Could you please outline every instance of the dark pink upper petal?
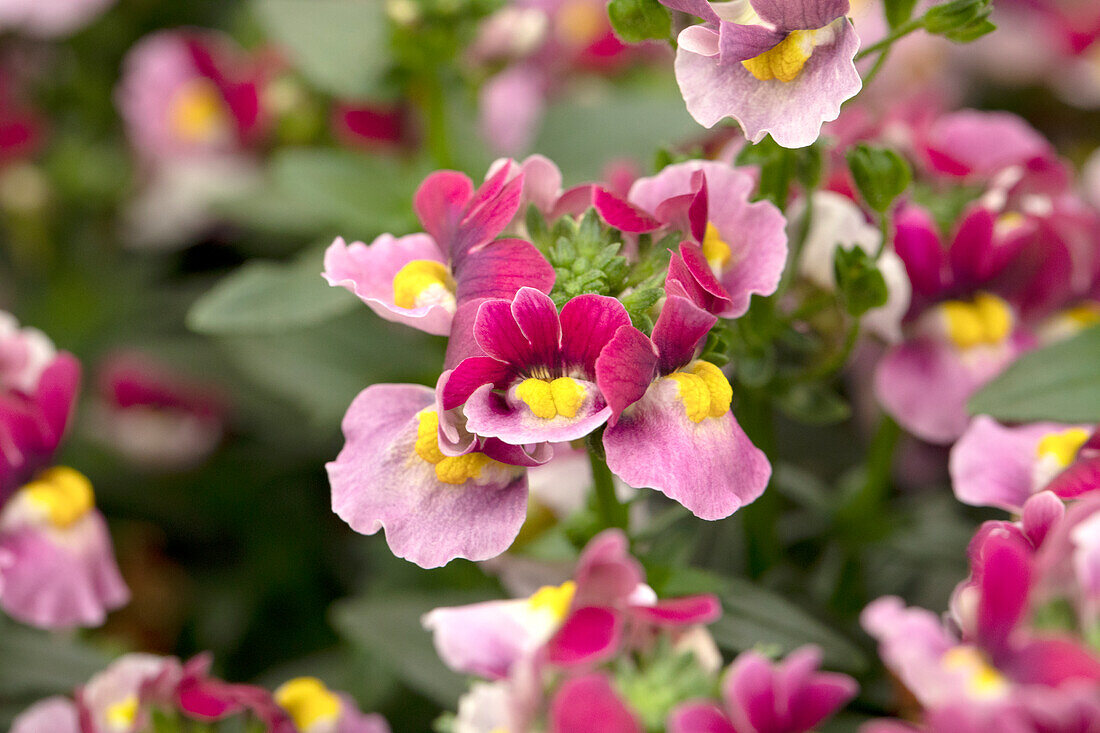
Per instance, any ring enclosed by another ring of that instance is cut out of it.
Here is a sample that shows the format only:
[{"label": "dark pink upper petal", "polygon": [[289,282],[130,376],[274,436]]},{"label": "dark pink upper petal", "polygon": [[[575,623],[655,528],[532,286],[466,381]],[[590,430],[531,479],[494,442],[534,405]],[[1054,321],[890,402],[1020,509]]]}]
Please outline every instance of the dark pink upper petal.
[{"label": "dark pink upper petal", "polygon": [[849,11],[849,0],[750,0],[750,4],[763,19],[783,30],[813,30],[823,28],[837,18],[847,15]]},{"label": "dark pink upper petal", "polygon": [[464,360],[447,375],[445,380],[441,377],[440,393],[442,410],[451,410],[464,404],[477,389],[486,384],[498,384],[513,374],[509,365],[491,357],[471,357]]},{"label": "dark pink upper petal", "polygon": [[592,294],[585,294],[573,298],[564,305],[560,314],[561,334],[561,356],[565,368],[580,367],[588,377],[594,375],[598,357],[620,328],[632,324],[624,306],[616,298]]},{"label": "dark pink upper petal", "polygon": [[1037,548],[1041,547],[1045,539],[1052,529],[1061,522],[1065,515],[1066,505],[1052,492],[1048,490],[1039,492],[1030,498],[1024,503],[1021,519],[1022,531],[1033,547]]},{"label": "dark pink upper petal", "polygon": [[1066,638],[1043,638],[1028,641],[1015,651],[1006,665],[1007,670],[1016,681],[1026,684],[1033,684],[1056,687],[1072,680],[1088,681],[1094,684],[1100,683],[1100,660],[1079,642]]},{"label": "dark pink upper petal", "polygon": [[1063,499],[1075,499],[1100,489],[1100,457],[1094,457],[1080,458],[1059,474],[1045,487]]},{"label": "dark pink upper petal", "polygon": [[788,711],[790,718],[790,731],[800,733],[811,730],[835,713],[856,696],[859,687],[853,678],[843,674],[819,672],[804,686],[790,692]]},{"label": "dark pink upper petal", "polygon": [[457,287],[456,298],[460,304],[470,299],[491,298],[512,299],[520,288],[526,286],[534,288],[544,293],[549,293],[555,281],[555,273],[551,265],[532,243],[518,239],[503,239],[494,241],[470,254],[454,274]]},{"label": "dark pink upper petal", "polygon": [[493,299],[482,302],[476,315],[473,332],[474,337],[479,347],[489,356],[507,364],[519,367],[534,363],[535,351],[513,316],[512,305],[508,300]]},{"label": "dark pink upper petal", "polygon": [[976,635],[979,643],[996,657],[1006,647],[1010,635],[1026,613],[1031,585],[1032,572],[1029,548],[1016,537],[997,534],[990,534],[980,550],[981,560],[981,571]]},{"label": "dark pink upper petal", "polygon": [[632,614],[652,624],[666,626],[677,626],[699,624],[710,624],[721,616],[721,604],[716,596],[708,594],[661,600],[652,605],[638,605],[632,607]]},{"label": "dark pink upper petal", "polygon": [[955,285],[970,287],[984,283],[996,274],[995,266],[1000,263],[995,261],[994,227],[995,221],[993,213],[983,206],[974,206],[965,215],[951,244],[948,255]]},{"label": "dark pink upper petal", "polygon": [[593,190],[592,205],[607,224],[623,232],[636,233],[650,232],[660,228],[661,223],[645,212],[605,189],[597,187]]},{"label": "dark pink upper petal", "polygon": [[513,318],[532,349],[529,365],[538,365],[553,368],[558,367],[559,355],[562,349],[563,330],[557,309],[549,296],[535,288],[523,287],[515,294],[510,307]]},{"label": "dark pink upper petal", "polygon": [[522,172],[506,183],[502,183],[509,173],[509,166],[504,166],[476,192],[466,215],[462,220],[450,245],[451,256],[457,267],[470,252],[490,242],[506,228],[518,212],[522,197],[523,182],[524,178]]},{"label": "dark pink upper petal", "polygon": [[604,675],[594,673],[567,680],[561,687],[550,704],[550,733],[576,733],[580,731],[587,733],[644,733],[641,724],[618,695]]},{"label": "dark pink upper petal", "polygon": [[547,653],[549,661],[553,664],[564,667],[596,663],[614,656],[618,648],[622,630],[622,620],[618,613],[608,608],[589,606],[573,611],[547,644]]},{"label": "dark pink upper petal", "polygon": [[652,339],[659,353],[659,369],[662,374],[669,374],[691,362],[712,327],[718,319],[684,297],[669,295],[654,326]]},{"label": "dark pink upper petal", "polygon": [[631,326],[621,326],[601,353],[595,364],[596,383],[612,411],[609,424],[614,425],[625,408],[642,398],[657,373],[658,353],[656,347],[649,337]]},{"label": "dark pink upper petal", "polygon": [[425,230],[445,249],[452,240],[467,205],[474,192],[473,182],[465,175],[455,171],[444,170],[432,173],[422,183],[414,195],[413,206]]},{"label": "dark pink upper petal", "polygon": [[895,228],[894,247],[897,254],[902,260],[915,291],[929,297],[938,294],[944,286],[943,272],[946,261],[946,253],[941,243],[936,225],[930,214],[921,207],[910,204],[905,204],[899,208],[894,220]]},{"label": "dark pink upper petal", "polygon": [[738,656],[729,670],[723,689],[723,694],[734,725],[739,730],[750,730],[756,733],[784,733],[780,718],[777,712],[776,681],[772,665],[766,658],[754,651],[746,651]]},{"label": "dark pink upper petal", "polygon": [[721,317],[734,317],[738,315],[729,294],[718,281],[703,254],[700,246],[686,241],[681,243],[678,253],[673,253],[669,263],[668,275],[666,281],[666,292],[670,295],[677,295],[685,297],[708,312]]},{"label": "dark pink upper petal", "polygon": [[722,711],[715,704],[708,701],[696,701],[682,704],[672,710],[667,720],[666,727],[668,733],[738,733]]},{"label": "dark pink upper petal", "polygon": [[611,606],[621,606],[645,579],[644,570],[638,561],[630,555],[628,538],[621,530],[611,529],[602,532],[589,541],[579,557],[574,577],[577,586],[574,599],[574,606],[604,605]]},{"label": "dark pink upper petal", "polygon": [[1051,151],[1051,144],[1021,118],[1011,113],[963,110],[940,117],[928,130],[925,142],[927,155],[934,169],[949,175],[988,177],[1011,165],[1020,165],[1037,156],[1048,156]]}]

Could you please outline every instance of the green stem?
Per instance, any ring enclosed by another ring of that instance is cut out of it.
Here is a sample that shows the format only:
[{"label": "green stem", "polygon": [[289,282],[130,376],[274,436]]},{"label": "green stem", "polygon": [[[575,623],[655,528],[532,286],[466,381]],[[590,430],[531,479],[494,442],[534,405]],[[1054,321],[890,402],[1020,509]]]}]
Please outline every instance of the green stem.
[{"label": "green stem", "polygon": [[806,204],[795,240],[791,244],[787,265],[782,275],[776,292],[777,296],[781,296],[791,284],[798,268],[800,255],[812,226],[814,208],[813,204],[812,191],[808,191],[805,198]]},{"label": "green stem", "polygon": [[[746,546],[746,563],[750,577],[757,578],[780,561],[782,554],[777,525],[781,512],[780,496],[774,491],[766,490],[757,500],[737,512],[743,523]],[[769,459],[774,459],[775,445],[772,406],[767,395],[759,391],[746,389],[740,392],[736,413],[738,421],[751,441],[768,455]]]},{"label": "green stem", "polygon": [[454,168],[454,160],[450,144],[448,124],[446,117],[446,104],[443,84],[437,73],[425,79],[420,97],[421,104],[427,128],[427,148],[437,168]]},{"label": "green stem", "polygon": [[923,26],[923,16],[918,18],[912,19],[900,25],[896,28],[887,36],[856,54],[855,61],[859,61],[873,53],[887,49],[894,43],[901,38],[915,31],[920,30]]},{"label": "green stem", "polygon": [[901,429],[890,416],[883,414],[876,432],[868,449],[865,479],[857,494],[850,499],[838,512],[837,517],[840,523],[850,529],[857,531],[860,536],[864,535],[862,530],[868,522],[878,522],[882,516],[881,507],[886,500],[891,483],[891,473],[895,450],[901,436]]},{"label": "green stem", "polygon": [[591,467],[597,506],[602,526],[607,527],[616,527],[624,530],[628,528],[628,513],[627,506],[620,502],[616,494],[612,474],[607,465],[606,460],[599,456],[593,448],[589,446],[588,454]]},{"label": "green stem", "polygon": [[864,90],[867,88],[882,69],[890,53],[891,48],[889,47],[882,50],[872,67],[864,77],[862,81]]}]

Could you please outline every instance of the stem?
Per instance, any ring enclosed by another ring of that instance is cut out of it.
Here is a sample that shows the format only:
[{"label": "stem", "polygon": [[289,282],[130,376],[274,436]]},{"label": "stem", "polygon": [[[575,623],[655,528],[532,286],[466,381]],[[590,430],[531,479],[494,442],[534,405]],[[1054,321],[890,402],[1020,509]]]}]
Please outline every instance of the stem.
[{"label": "stem", "polygon": [[[757,500],[740,510],[745,536],[747,569],[750,577],[757,578],[780,561],[782,554],[777,525],[781,512],[780,497],[775,491],[766,490]],[[774,458],[774,427],[770,400],[765,394],[752,390],[742,390],[737,407],[737,418],[749,439],[768,455],[770,460]]]},{"label": "stem", "polygon": [[868,449],[865,479],[858,493],[839,510],[837,516],[840,523],[854,530],[856,536],[866,538],[861,529],[866,521],[877,522],[882,515],[880,510],[889,490],[894,453],[902,432],[898,425],[890,416],[883,414],[876,432]]},{"label": "stem", "polygon": [[895,42],[901,38],[923,27],[923,16],[918,18],[912,19],[894,29],[891,33],[879,41],[864,49],[857,53],[854,60],[859,61],[873,53],[889,48]]},{"label": "stem", "polygon": [[890,223],[888,214],[885,211],[879,215],[880,242],[874,256],[876,262],[880,259],[887,246],[890,235]]},{"label": "stem", "polygon": [[790,285],[797,270],[800,255],[812,226],[814,208],[813,204],[812,191],[807,191],[805,199],[806,203],[801,222],[795,239],[791,246],[786,269],[783,272],[776,292],[777,296],[782,295]]},{"label": "stem", "polygon": [[628,528],[628,513],[626,505],[620,502],[616,494],[612,475],[605,460],[598,455],[591,445],[588,449],[588,454],[591,467],[597,506],[602,525],[606,527],[616,527],[624,530]]},{"label": "stem", "polygon": [[891,48],[888,47],[882,50],[872,67],[863,78],[863,88],[867,88],[882,69],[890,53]]},{"label": "stem", "polygon": [[425,79],[419,96],[427,130],[427,147],[437,168],[454,168],[454,160],[451,152],[445,102],[444,87],[437,71]]}]

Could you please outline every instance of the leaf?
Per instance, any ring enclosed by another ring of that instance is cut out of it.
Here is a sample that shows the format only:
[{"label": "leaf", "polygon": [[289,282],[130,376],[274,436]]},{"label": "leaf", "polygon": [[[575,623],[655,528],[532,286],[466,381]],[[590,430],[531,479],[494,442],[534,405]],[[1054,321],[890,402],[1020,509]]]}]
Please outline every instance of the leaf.
[{"label": "leaf", "polygon": [[857,673],[867,668],[867,660],[858,647],[783,597],[741,578],[724,577],[692,568],[677,569],[660,591],[663,598],[699,592],[715,592],[721,599],[724,611],[722,617],[708,628],[719,646],[738,652],[760,646],[776,647],[784,655],[805,644],[815,644],[822,647],[826,667]]},{"label": "leaf", "polygon": [[293,263],[250,261],[223,279],[195,302],[188,313],[186,323],[191,330],[208,335],[274,333],[320,323],[361,306],[359,300],[342,288],[331,287],[320,275],[323,268],[322,253],[312,248]]},{"label": "leaf", "polygon": [[968,407],[971,414],[985,414],[1006,422],[1026,422],[1046,420],[1071,423],[1080,422],[1091,423],[1100,422],[1100,344],[1100,328],[1093,327],[1069,339],[1023,355],[999,376],[984,387],[969,400]]},{"label": "leaf", "polygon": [[885,148],[877,148],[860,143],[847,152],[846,156],[853,178],[862,197],[871,208],[880,213],[885,212],[891,204],[908,186],[912,179],[912,173],[908,163],[895,151]]},{"label": "leaf", "polygon": [[422,627],[420,618],[435,607],[467,604],[486,600],[483,593],[448,592],[428,594],[387,594],[383,597],[366,597],[339,602],[331,609],[332,624],[345,639],[375,655],[410,687],[433,699],[445,708],[453,708],[458,698],[467,689],[464,678],[448,669],[439,658],[434,648],[430,632]]},{"label": "leaf", "polygon": [[884,0],[886,16],[889,24],[891,28],[896,28],[910,19],[915,8],[916,4],[916,0]]},{"label": "leaf", "polygon": [[609,17],[615,31],[624,42],[637,43],[650,39],[667,40],[671,34],[671,17],[669,11],[656,0],[611,0],[608,6]]},{"label": "leaf", "polygon": [[841,294],[847,310],[853,317],[858,317],[870,310],[884,305],[888,298],[888,289],[884,278],[873,257],[859,247],[845,248],[841,246],[836,248],[834,256],[834,272],[838,290]]},{"label": "leaf", "polygon": [[253,0],[252,8],[271,40],[285,49],[296,68],[320,89],[340,97],[363,98],[376,92],[378,81],[388,68],[389,28],[383,0]]}]

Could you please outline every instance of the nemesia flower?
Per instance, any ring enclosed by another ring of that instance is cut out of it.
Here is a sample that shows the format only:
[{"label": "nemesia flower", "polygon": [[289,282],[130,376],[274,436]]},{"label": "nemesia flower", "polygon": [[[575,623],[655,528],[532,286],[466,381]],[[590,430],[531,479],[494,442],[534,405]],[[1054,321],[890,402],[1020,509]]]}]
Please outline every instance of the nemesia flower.
[{"label": "nemesia flower", "polygon": [[522,287],[512,300],[486,300],[478,308],[473,330],[474,340],[486,356],[470,356],[452,370],[442,391],[442,408],[447,411],[463,405],[469,431],[484,437],[494,437],[513,446],[580,439],[605,423],[612,410],[596,385],[596,362],[601,352],[618,328],[631,324],[625,307],[615,298],[589,294],[573,298],[564,305],[560,314],[549,296],[531,287]]},{"label": "nemesia flower", "polygon": [[389,733],[390,729],[384,718],[376,714],[362,714],[349,695],[331,692],[320,679],[310,677],[300,677],[288,681],[274,691],[274,701],[291,716],[298,733]]},{"label": "nemesia flower", "polygon": [[332,491],[332,510],[358,532],[371,535],[384,528],[388,545],[395,554],[425,567],[438,567],[459,556],[481,561],[500,554],[512,544],[526,516],[527,486],[523,468],[496,461],[472,443],[462,455],[445,455],[439,443],[440,410],[432,390],[419,385],[371,385],[355,398],[342,423],[346,443],[335,461],[326,464]]},{"label": "nemesia flower", "polygon": [[722,687],[724,703],[721,707],[710,702],[696,701],[683,704],[672,712],[668,721],[668,733],[696,733],[700,731],[711,733],[804,733],[811,730],[836,712],[855,696],[858,686],[854,680],[846,675],[818,671],[821,661],[821,651],[815,647],[807,646],[794,651],[778,664],[771,663],[768,659],[753,651],[742,652],[731,666]]},{"label": "nemesia flower", "polygon": [[226,408],[224,398],[211,387],[197,383],[138,353],[119,352],[111,355],[103,362],[98,379],[98,398],[92,418],[93,435],[131,461],[143,466],[167,469],[177,469],[195,465],[210,454],[217,446],[223,435]]},{"label": "nemesia flower", "polygon": [[1055,524],[1045,537],[1036,555],[1039,595],[1042,600],[1052,603],[1064,598],[1075,609],[1077,626],[1085,638],[1093,638],[1100,623],[1100,503],[1095,496],[1087,496],[1070,506],[1062,520]]},{"label": "nemesia flower", "polygon": [[689,112],[704,127],[712,127],[725,117],[736,118],[750,142],[759,143],[767,133],[781,146],[793,148],[810,145],[817,139],[822,123],[837,119],[842,103],[856,94],[862,85],[853,60],[860,41],[846,15],[849,9],[848,0],[739,0],[715,4],[700,0],[661,0],[663,5],[701,17],[705,23],[685,28],[677,38],[676,77]]},{"label": "nemesia flower", "polygon": [[679,296],[671,294],[665,302],[650,339],[632,327],[620,328],[597,361],[597,381],[613,413],[603,439],[609,468],[630,486],[656,488],[703,519],[722,519],[762,495],[772,471],[765,455],[749,441],[731,412],[732,387],[717,366],[695,358],[716,318]]},{"label": "nemesia flower", "polygon": [[94,505],[94,495],[89,480],[71,468],[56,466],[46,470],[66,431],[73,410],[81,369],[70,353],[56,353],[52,344],[38,330],[19,329],[8,314],[0,314],[0,440],[0,609],[26,623],[52,628],[101,625],[107,612],[128,602],[129,594],[116,565],[106,524]]},{"label": "nemesia flower", "polygon": [[476,192],[467,176],[453,171],[440,171],[428,176],[415,193],[414,206],[426,232],[397,238],[385,233],[368,246],[360,242],[349,245],[340,237],[326,250],[324,278],[333,286],[346,287],[385,320],[400,322],[436,335],[449,335],[454,315],[460,304],[487,298],[510,298],[524,285],[548,292],[554,283],[554,271],[531,243],[515,239],[492,240],[506,228],[516,214],[524,184],[524,175],[513,176],[510,166],[500,166]]},{"label": "nemesia flower", "polygon": [[724,318],[737,317],[746,313],[752,294],[768,295],[776,291],[787,256],[787,241],[784,216],[768,201],[749,202],[757,182],[750,172],[723,163],[708,161],[690,161],[665,167],[657,176],[638,179],[631,187],[625,206],[607,191],[601,192],[594,200],[597,210],[609,224],[626,232],[652,232],[660,228],[679,229],[688,245],[682,244],[669,278],[685,288],[674,292],[687,295],[687,291],[705,293],[703,299],[695,298],[697,304]]},{"label": "nemesia flower", "polygon": [[573,731],[584,730],[594,733],[642,733],[644,729],[635,715],[614,689],[607,676],[597,673],[567,679],[556,693],[550,704],[549,719],[549,733],[569,733]]},{"label": "nemesia flower", "polygon": [[0,0],[0,30],[12,29],[32,36],[50,38],[68,35],[84,27],[113,4],[116,0]]},{"label": "nemesia flower", "polygon": [[[857,247],[872,256],[879,250],[881,235],[875,227],[868,222],[858,207],[847,197],[828,191],[816,191],[811,196],[812,215],[809,229],[803,243],[798,265],[800,275],[824,290],[836,290],[834,261],[837,248],[851,249]],[[888,289],[887,301],[883,305],[868,311],[861,317],[862,327],[888,342],[898,342],[901,338],[901,322],[910,306],[911,287],[902,261],[892,249],[885,249],[876,262]]]},{"label": "nemesia flower", "polygon": [[961,502],[979,506],[995,506],[1014,512],[1020,511],[1029,497],[1045,489],[1064,499],[1075,499],[1098,488],[1096,478],[1100,464],[1092,428],[1051,423],[1036,423],[1012,427],[1004,427],[988,416],[977,416],[951,450],[950,467],[953,489]]}]

